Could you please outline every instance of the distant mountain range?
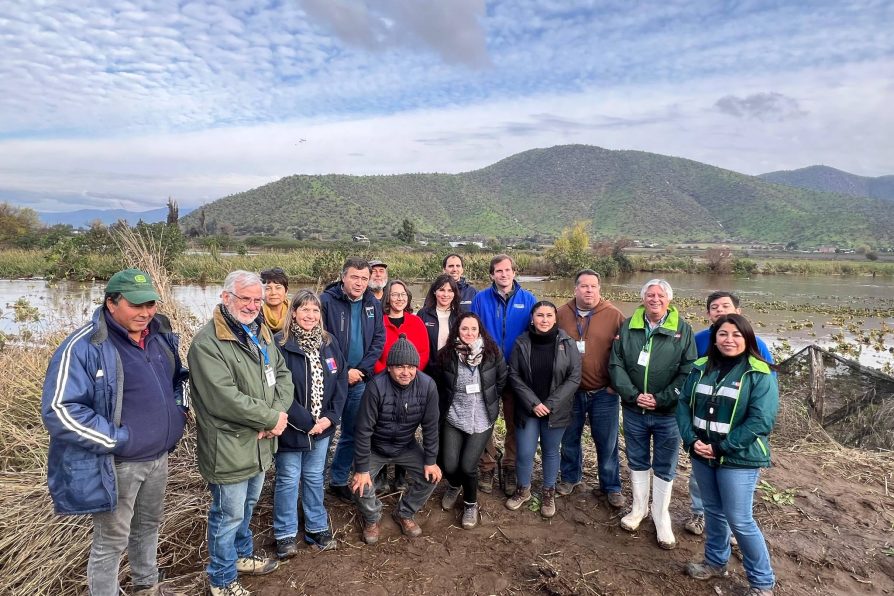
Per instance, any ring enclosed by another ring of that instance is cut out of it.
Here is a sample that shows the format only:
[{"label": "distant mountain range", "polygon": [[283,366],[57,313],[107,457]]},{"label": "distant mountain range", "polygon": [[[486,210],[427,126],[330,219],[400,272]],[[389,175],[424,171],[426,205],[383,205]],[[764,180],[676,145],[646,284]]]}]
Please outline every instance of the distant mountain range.
[{"label": "distant mountain range", "polygon": [[412,174],[365,176],[331,175],[293,175],[249,191],[221,198],[181,218],[183,228],[227,229],[239,234],[273,234],[314,236],[326,239],[347,239],[360,233],[373,239],[392,236],[405,217],[413,221],[422,236],[526,237],[555,234],[579,219],[591,221],[594,238],[626,237],[663,241],[704,241],[719,240],[848,245],[865,242],[891,244],[894,240],[894,211],[888,201],[785,186],[691,160],[637,151],[614,151],[586,145],[568,145],[522,152],[479,170],[457,174]]},{"label": "distant mountain range", "polygon": [[784,170],[761,174],[759,178],[780,184],[825,192],[832,192],[857,197],[870,197],[894,202],[894,175],[890,175],[878,177],[866,177],[853,174],[830,167],[821,165],[816,165],[794,170]]},{"label": "distant mountain range", "polygon": [[[168,210],[166,206],[161,208],[145,211],[130,211],[122,209],[111,209],[107,210],[95,209],[86,209],[67,212],[38,212],[39,218],[46,225],[66,224],[78,228],[86,228],[93,222],[97,220],[108,226],[122,219],[133,225],[141,220],[146,223],[154,223],[166,221]],[[181,217],[189,212],[189,208],[180,207],[179,212]]]}]

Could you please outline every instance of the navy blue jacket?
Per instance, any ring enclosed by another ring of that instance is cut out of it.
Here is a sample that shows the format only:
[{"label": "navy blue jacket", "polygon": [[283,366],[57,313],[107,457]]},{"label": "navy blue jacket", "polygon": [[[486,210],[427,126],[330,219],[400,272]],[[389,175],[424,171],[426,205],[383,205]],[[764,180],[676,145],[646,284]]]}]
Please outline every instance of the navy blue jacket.
[{"label": "navy blue jacket", "polygon": [[461,277],[457,285],[460,290],[460,311],[471,311],[471,305],[474,298],[478,291],[475,287],[469,284],[465,277]]},{"label": "navy blue jacket", "polygon": [[[363,347],[363,357],[356,368],[363,372],[366,382],[374,376],[374,365],[381,355],[385,342],[385,332],[382,305],[368,288],[362,297]],[[351,309],[351,301],[343,290],[342,281],[337,281],[327,286],[320,298],[323,309],[323,324],[325,329],[334,336],[346,360],[350,351]]]},{"label": "navy blue jacket", "polygon": [[281,352],[291,373],[294,388],[294,400],[288,411],[289,424],[279,438],[278,451],[308,451],[312,449],[314,440],[324,438],[333,434],[340,423],[342,413],[347,397],[347,368],[342,354],[335,340],[320,348],[320,357],[323,367],[324,392],[320,417],[327,417],[333,423],[327,430],[312,438],[306,433],[313,428],[315,421],[310,411],[310,396],[311,372],[307,354],[291,339],[281,346],[282,334],[277,334],[275,341]]},{"label": "navy blue jacket", "polygon": [[501,349],[505,359],[509,363],[515,342],[519,335],[527,330],[531,320],[531,309],[537,300],[532,293],[520,287],[517,282],[513,282],[513,293],[509,296],[508,301],[501,296],[493,286],[478,292],[473,300],[471,311],[479,316],[488,332]]},{"label": "navy blue jacket", "polygon": [[[125,449],[130,438],[130,430],[120,425],[124,371],[117,351],[109,337],[102,306],[94,312],[92,321],[66,338],[53,355],[48,368],[43,388],[41,409],[43,421],[50,435],[48,458],[48,486],[57,514],[82,514],[115,511],[118,497],[115,470],[115,455]],[[157,313],[158,331],[170,351],[174,404],[185,409],[182,386],[188,375],[178,356],[178,339],[173,333],[167,318]]]}]

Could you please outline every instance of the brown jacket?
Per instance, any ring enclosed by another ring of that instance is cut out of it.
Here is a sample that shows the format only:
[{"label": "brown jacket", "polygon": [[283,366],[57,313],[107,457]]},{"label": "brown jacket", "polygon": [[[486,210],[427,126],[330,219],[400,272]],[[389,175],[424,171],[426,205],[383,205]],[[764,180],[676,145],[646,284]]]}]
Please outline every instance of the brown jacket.
[{"label": "brown jacket", "polygon": [[587,323],[587,318],[578,317],[575,300],[573,299],[557,309],[558,326],[576,341],[582,339],[578,326],[582,329],[586,343],[585,351],[582,355],[582,378],[579,390],[590,391],[610,386],[610,379],[608,371],[608,363],[613,341],[625,317],[618,308],[605,299],[601,299]]}]

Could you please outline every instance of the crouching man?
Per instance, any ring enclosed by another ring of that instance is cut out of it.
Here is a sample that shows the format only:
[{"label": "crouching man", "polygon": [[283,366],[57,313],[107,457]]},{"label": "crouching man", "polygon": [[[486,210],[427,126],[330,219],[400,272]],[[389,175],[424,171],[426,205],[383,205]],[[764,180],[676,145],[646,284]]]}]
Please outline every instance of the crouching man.
[{"label": "crouching man", "polygon": [[[404,467],[409,475],[409,488],[402,496],[392,514],[403,534],[412,537],[420,536],[423,532],[413,518],[424,505],[443,475],[436,462],[438,450],[438,393],[434,380],[418,370],[420,354],[402,333],[390,350],[386,361],[387,369],[373,378],[366,387],[356,422],[354,473],[352,488],[363,524],[363,541],[369,545],[378,542],[382,503],[376,496],[372,480],[385,465],[394,464]],[[422,425],[423,446],[419,445],[415,438],[416,429]]]}]

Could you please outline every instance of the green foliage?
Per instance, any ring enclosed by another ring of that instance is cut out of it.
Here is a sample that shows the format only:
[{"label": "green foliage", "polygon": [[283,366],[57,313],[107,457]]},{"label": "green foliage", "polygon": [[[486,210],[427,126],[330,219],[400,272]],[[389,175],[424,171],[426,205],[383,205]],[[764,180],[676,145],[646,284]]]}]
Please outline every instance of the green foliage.
[{"label": "green foliage", "polygon": [[741,258],[735,258],[732,263],[732,271],[737,275],[749,275],[755,273],[758,267],[757,263],[749,259]]},{"label": "green foliage", "polygon": [[553,266],[557,274],[565,276],[572,275],[579,270],[589,266],[592,259],[589,248],[588,222],[580,221],[575,223],[573,227],[563,229],[559,237],[552,248],[547,251],[546,258]]},{"label": "green foliage", "polygon": [[17,207],[3,201],[0,205],[0,246],[17,246],[20,241],[25,238],[30,238],[40,227],[40,222],[37,214],[33,209]]},{"label": "green foliage", "polygon": [[798,487],[788,489],[780,490],[770,484],[770,483],[762,479],[756,488],[763,493],[761,498],[765,501],[781,506],[790,506],[794,504],[794,500],[797,495]]},{"label": "green foliage", "polygon": [[400,229],[395,232],[395,237],[405,244],[411,244],[415,242],[416,236],[416,225],[408,219],[404,218]]}]

